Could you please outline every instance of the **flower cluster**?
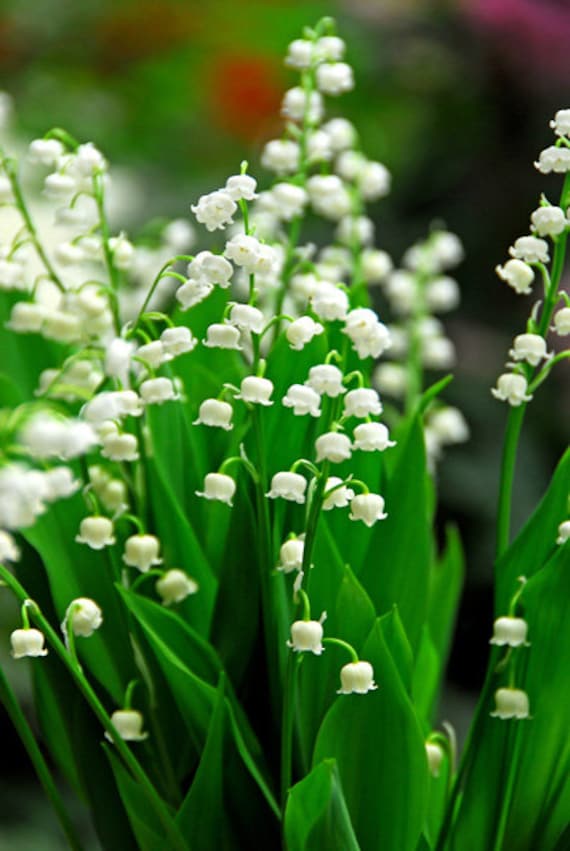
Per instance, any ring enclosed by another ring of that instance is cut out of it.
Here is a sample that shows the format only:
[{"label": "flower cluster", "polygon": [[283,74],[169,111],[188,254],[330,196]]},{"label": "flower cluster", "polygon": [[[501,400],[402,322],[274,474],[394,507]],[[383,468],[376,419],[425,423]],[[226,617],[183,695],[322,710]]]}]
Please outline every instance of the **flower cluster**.
[{"label": "flower cluster", "polygon": [[[570,298],[564,290],[559,289],[561,268],[556,258],[562,257],[570,226],[569,210],[570,198],[566,180],[558,204],[552,203],[542,194],[538,208],[530,215],[530,234],[517,238],[509,249],[510,259],[496,267],[497,275],[518,294],[527,295],[532,294],[537,275],[542,282],[543,294],[533,308],[524,331],[515,337],[509,353],[511,360],[507,364],[509,370],[498,377],[496,386],[491,391],[494,397],[517,409],[532,400],[534,391],[546,377],[555,362],[569,354],[563,348],[555,357],[553,352],[549,352],[547,339],[551,330],[558,338],[570,335]],[[535,166],[543,175],[552,172],[566,174],[570,173],[570,141],[567,110],[559,110],[550,124],[557,138],[554,144],[541,152]]]}]

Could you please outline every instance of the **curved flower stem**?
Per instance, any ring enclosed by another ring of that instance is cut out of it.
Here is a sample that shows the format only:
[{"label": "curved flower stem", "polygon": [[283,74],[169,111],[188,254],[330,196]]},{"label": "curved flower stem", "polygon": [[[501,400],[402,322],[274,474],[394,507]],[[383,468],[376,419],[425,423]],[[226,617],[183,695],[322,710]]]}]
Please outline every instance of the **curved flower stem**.
[{"label": "curved flower stem", "polygon": [[[510,529],[512,494],[519,438],[527,404],[522,404],[517,408],[511,408],[508,417],[503,448],[498,506],[496,555],[497,560],[510,544]],[[543,338],[547,336],[553,313],[559,298],[559,285],[563,270],[568,236],[568,231],[558,237],[555,245],[549,289],[546,296],[537,331]],[[567,205],[570,197],[570,174],[567,173],[561,193],[561,206]]]},{"label": "curved flower stem", "polygon": [[55,270],[41,242],[23,196],[16,170],[14,161],[7,157],[6,158],[0,148],[0,163],[4,170],[10,182],[16,205],[25,224],[30,239],[50,278],[61,292],[65,292],[66,288],[61,279]]},{"label": "curved flower stem", "polygon": [[120,320],[118,302],[119,275],[114,260],[113,253],[110,246],[110,234],[108,221],[106,216],[104,190],[104,177],[102,173],[98,173],[93,176],[93,195],[97,208],[99,216],[99,224],[103,247],[103,252],[111,286],[110,301],[114,324],[116,333],[119,334],[121,325]]},{"label": "curved flower stem", "polygon": [[[166,273],[173,264],[180,261],[183,262],[191,261],[193,257],[189,255],[177,255],[162,266],[152,283],[140,309],[136,318],[129,329],[128,336],[129,338],[133,336],[141,321],[143,315],[160,281],[166,277],[171,277]],[[172,276],[178,275],[174,271]]]},{"label": "curved flower stem", "polygon": [[[114,727],[102,703],[86,678],[76,665],[56,632],[38,608],[34,607],[30,613],[45,635],[48,642],[58,655],[95,715],[111,739],[123,761],[147,798],[149,805],[155,812],[163,826],[169,843],[169,847],[178,851],[188,851],[187,846],[179,832],[165,804],[156,791],[148,776],[130,749]],[[0,577],[20,601],[28,600],[29,596],[21,584],[4,566],[0,564]]]},{"label": "curved flower stem", "polygon": [[0,702],[4,707],[25,748],[28,755],[33,765],[38,778],[58,818],[70,848],[74,851],[82,851],[83,846],[70,817],[66,810],[49,768],[43,756],[28,722],[1,668],[0,669]]}]

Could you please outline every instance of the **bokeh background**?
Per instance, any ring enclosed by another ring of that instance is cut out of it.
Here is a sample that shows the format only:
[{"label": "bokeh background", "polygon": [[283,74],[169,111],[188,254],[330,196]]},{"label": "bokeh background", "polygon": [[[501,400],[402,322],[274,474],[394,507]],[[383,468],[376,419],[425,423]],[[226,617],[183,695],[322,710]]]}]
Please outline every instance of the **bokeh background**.
[{"label": "bokeh background", "polygon": [[[425,233],[431,222],[442,222],[462,237],[467,257],[457,274],[464,295],[461,309],[446,323],[458,350],[458,369],[446,399],[464,410],[473,433],[468,445],[451,450],[438,471],[442,500],[439,523],[458,522],[467,552],[468,575],[442,713],[464,730],[471,701],[483,677],[492,612],[493,524],[505,407],[492,399],[489,390],[504,362],[513,335],[522,331],[530,305],[498,281],[493,271],[516,236],[528,233],[528,217],[543,190],[556,204],[559,180],[538,174],[531,163],[551,139],[547,123],[558,108],[570,107],[570,4],[563,0],[270,0],[0,0],[0,85],[13,98],[11,111],[3,100],[4,117],[16,146],[58,125],[102,148],[122,182],[121,226],[134,238],[153,217],[186,217],[197,196],[220,185],[247,157],[254,173],[263,141],[280,132],[279,106],[282,93],[295,79],[281,62],[288,42],[324,14],[336,16],[357,79],[357,89],[332,106],[357,124],[367,156],[383,161],[393,173],[393,194],[373,209],[379,244],[398,261],[407,246]],[[518,528],[539,498],[567,440],[570,405],[568,368],[561,367],[530,408],[520,451],[514,522]],[[5,717],[0,715],[3,752],[0,786],[0,849],[48,851],[65,847]]]}]

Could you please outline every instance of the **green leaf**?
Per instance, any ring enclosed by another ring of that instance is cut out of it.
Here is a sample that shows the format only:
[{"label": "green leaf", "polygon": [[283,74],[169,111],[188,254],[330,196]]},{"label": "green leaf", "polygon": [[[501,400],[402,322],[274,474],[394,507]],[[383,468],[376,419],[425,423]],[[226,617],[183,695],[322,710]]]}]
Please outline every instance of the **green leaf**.
[{"label": "green leaf", "polygon": [[[81,498],[77,493],[73,498],[53,504],[47,513],[38,519],[34,526],[24,530],[24,536],[37,552],[43,561],[57,618],[61,622],[71,601],[79,597],[91,597],[102,608],[104,619],[102,627],[88,639],[79,638],[76,643],[78,654],[83,663],[113,698],[117,704],[121,702],[127,684],[132,677],[134,668],[128,635],[126,617],[114,590],[114,579],[108,551],[96,552],[74,541],[81,520],[85,515],[85,509]],[[33,594],[33,587],[28,587],[28,591]]]},{"label": "green leaf", "polygon": [[446,529],[446,545],[442,557],[434,563],[430,573],[428,622],[431,641],[440,661],[441,670],[445,666],[449,651],[465,572],[463,551],[459,534],[455,527],[449,525]]},{"label": "green leaf", "polygon": [[517,588],[517,577],[522,576],[530,577],[545,564],[556,548],[557,526],[568,517],[568,502],[570,490],[570,448],[560,460],[549,487],[542,500],[517,537],[496,564],[496,611],[500,614],[506,611],[510,600]]},{"label": "green leaf", "polygon": [[[126,604],[140,625],[162,671],[194,742],[200,752],[204,746],[216,697],[215,685],[222,671],[221,664],[214,649],[174,613],[119,586],[118,589]],[[227,703],[231,729],[237,749],[244,764],[259,787],[269,806],[275,814],[280,811],[268,784],[261,749],[235,697],[228,689]]]},{"label": "green leaf", "polygon": [[[522,613],[528,623],[531,646],[516,651],[515,685],[528,693],[532,719],[517,721],[503,721],[489,716],[491,699],[483,704],[471,769],[468,775],[450,847],[454,851],[466,848],[475,830],[482,847],[493,848],[501,811],[506,806],[507,818],[502,847],[522,851],[551,851],[567,823],[570,810],[570,680],[568,676],[570,647],[570,544],[559,548],[547,564],[530,578],[520,598]],[[506,674],[496,678],[491,691],[506,684]],[[509,784],[509,772],[512,772],[512,796],[504,800]]]},{"label": "green leaf", "polygon": [[389,611],[396,604],[405,630],[414,651],[418,644],[427,612],[429,575],[432,553],[431,524],[423,432],[420,420],[415,418],[409,430],[394,451],[398,453],[394,462],[394,468],[385,485],[387,519],[375,523],[363,567],[358,576],[371,598],[378,613]]},{"label": "green leaf", "polygon": [[362,851],[377,851],[382,848],[415,851],[424,823],[427,793],[427,765],[423,738],[416,715],[402,682],[400,672],[387,644],[381,625],[377,620],[364,647],[361,656],[373,665],[378,689],[365,695],[343,695],[338,697],[324,719],[316,742],[313,765],[331,757],[336,760],[350,816]]},{"label": "green leaf", "polygon": [[285,814],[285,835],[287,851],[312,851],[319,848],[328,851],[359,851],[359,846],[351,823],[343,793],[335,760],[331,759],[320,763],[302,780],[290,789]]},{"label": "green leaf", "polygon": [[432,640],[429,629],[426,624],[423,629],[414,667],[412,690],[413,698],[417,713],[422,720],[424,729],[427,735],[431,727],[431,720],[434,712],[435,704],[438,693],[442,671],[441,657],[439,657]]},{"label": "green leaf", "polygon": [[[121,800],[127,812],[131,826],[136,837],[139,851],[164,851],[165,844],[164,827],[152,808],[148,807],[148,799],[138,783],[133,779],[109,745],[103,744],[104,749],[112,769]],[[192,847],[184,842],[181,834],[180,841],[189,848]],[[176,829],[175,820],[172,819],[174,831]]]}]

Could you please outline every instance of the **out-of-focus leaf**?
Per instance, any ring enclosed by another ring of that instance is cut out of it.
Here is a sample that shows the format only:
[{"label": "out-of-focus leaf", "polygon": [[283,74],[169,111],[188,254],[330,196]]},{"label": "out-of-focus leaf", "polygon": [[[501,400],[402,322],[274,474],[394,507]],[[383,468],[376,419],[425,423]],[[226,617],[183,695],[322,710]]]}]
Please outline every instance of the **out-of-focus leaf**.
[{"label": "out-of-focus leaf", "polygon": [[557,527],[568,515],[568,502],[570,490],[570,448],[560,461],[545,495],[535,511],[512,544],[497,562],[496,569],[496,610],[499,614],[505,612],[509,601],[517,587],[517,577],[522,575],[528,578],[543,566],[556,547]]},{"label": "out-of-focus leaf", "polygon": [[415,851],[424,823],[427,794],[427,767],[423,737],[412,705],[403,685],[400,673],[386,642],[381,625],[377,620],[362,651],[362,658],[370,661],[374,668],[378,689],[365,695],[340,695],[325,717],[316,742],[313,765],[327,758],[336,758],[341,782],[353,826],[362,851],[376,851],[380,848]]},{"label": "out-of-focus leaf", "polygon": [[[139,785],[131,776],[109,745],[103,745],[115,778],[120,797],[127,812],[131,826],[136,837],[138,848],[142,851],[164,851],[165,845],[164,826],[149,804],[146,796]],[[176,823],[173,817],[172,822],[172,829],[176,830]],[[180,842],[185,844],[181,833]]]},{"label": "out-of-focus leaf", "polygon": [[397,454],[393,471],[386,481],[385,492],[387,519],[377,522],[373,528],[370,542],[364,564],[358,576],[371,598],[379,614],[388,611],[396,604],[405,630],[414,651],[418,644],[427,612],[429,573],[432,555],[431,528],[428,501],[428,491],[424,443],[421,422],[415,418],[408,433],[393,451]]},{"label": "out-of-focus leaf", "polygon": [[[553,851],[561,833],[567,826],[570,810],[570,679],[567,674],[570,654],[570,544],[559,548],[547,564],[530,578],[520,599],[523,614],[528,623],[531,646],[519,649],[514,681],[517,687],[525,690],[529,695],[531,720],[505,721],[490,717],[491,705],[484,706],[471,770],[468,774],[458,816],[451,836],[450,851],[464,851],[473,835],[477,835],[482,847],[492,847],[507,786],[508,771],[515,772],[502,848],[512,851]],[[505,674],[496,677],[494,687],[505,686]]]},{"label": "out-of-focus leaf", "polygon": [[331,851],[359,851],[359,846],[351,824],[335,761],[331,759],[322,762],[313,768],[311,772],[290,790],[285,813],[285,834],[287,851],[312,851],[316,848]]}]

